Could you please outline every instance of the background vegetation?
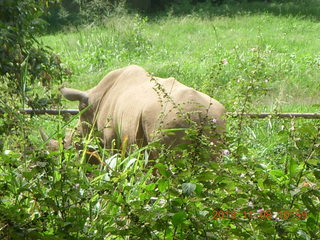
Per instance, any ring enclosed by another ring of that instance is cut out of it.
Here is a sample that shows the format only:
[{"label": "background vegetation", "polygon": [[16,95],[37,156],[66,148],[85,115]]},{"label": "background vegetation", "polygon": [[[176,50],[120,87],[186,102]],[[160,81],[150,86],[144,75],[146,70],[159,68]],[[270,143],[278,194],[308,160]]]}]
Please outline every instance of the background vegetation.
[{"label": "background vegetation", "polygon": [[[317,239],[319,235],[320,181],[320,125],[319,120],[278,119],[252,120],[241,117],[227,119],[228,127],[222,159],[216,163],[206,158],[206,152],[210,150],[210,143],[203,139],[198,139],[194,129],[190,129],[189,136],[200,144],[188,149],[180,147],[184,157],[178,157],[174,149],[168,150],[155,144],[142,149],[133,148],[127,156],[122,149],[101,149],[93,135],[83,140],[85,149],[80,153],[74,149],[63,149],[62,140],[67,128],[75,126],[74,117],[21,116],[16,110],[27,105],[35,107],[57,106],[77,107],[60,101],[57,88],[61,84],[85,90],[96,85],[105,74],[114,69],[131,64],[141,65],[156,76],[165,77],[172,76],[183,83],[206,93],[222,102],[229,111],[319,112],[319,72],[320,64],[318,35],[319,29],[319,1],[274,1],[270,2],[236,1],[176,1],[172,4],[166,1],[145,2],[143,9],[131,1],[131,6],[141,10],[131,9],[122,1],[41,1],[40,5],[30,1],[1,1],[1,11],[1,99],[0,211],[0,238],[7,239]],[[49,134],[60,141],[60,151],[48,153],[44,143],[39,142],[38,127],[43,126]],[[87,147],[95,148],[106,165],[90,166],[85,160]],[[162,153],[153,167],[144,168],[149,159],[145,151],[154,147],[161,149]],[[47,34],[42,34],[44,25],[43,18],[49,22]],[[151,175],[154,167],[160,171],[158,176]]]}]

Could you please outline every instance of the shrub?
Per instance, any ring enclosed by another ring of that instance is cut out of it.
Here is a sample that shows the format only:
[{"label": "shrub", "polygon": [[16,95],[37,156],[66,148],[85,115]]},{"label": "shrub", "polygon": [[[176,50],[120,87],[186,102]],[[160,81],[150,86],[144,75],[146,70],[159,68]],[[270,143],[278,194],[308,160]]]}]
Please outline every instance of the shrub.
[{"label": "shrub", "polygon": [[43,31],[45,23],[41,18],[47,9],[47,5],[54,1],[43,1],[27,0],[25,1],[0,1],[0,35],[1,33],[0,46],[1,51],[0,58],[0,87],[1,91],[0,96],[0,112],[7,114],[1,116],[3,119],[0,126],[0,135],[10,133],[12,129],[19,128],[19,124],[23,117],[19,117],[15,112],[22,107],[29,106],[35,108],[42,108],[57,100],[53,94],[49,98],[39,97],[39,94],[32,89],[34,85],[38,84],[42,86],[46,89],[49,89],[52,83],[60,80],[71,73],[62,66],[59,56],[55,55],[49,48],[42,45],[35,37]]}]

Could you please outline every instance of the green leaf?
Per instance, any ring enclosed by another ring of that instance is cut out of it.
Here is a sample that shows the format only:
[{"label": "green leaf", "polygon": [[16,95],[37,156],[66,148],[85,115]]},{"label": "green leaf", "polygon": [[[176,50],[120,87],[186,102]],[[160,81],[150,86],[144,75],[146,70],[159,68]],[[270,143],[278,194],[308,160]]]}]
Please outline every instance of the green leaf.
[{"label": "green leaf", "polygon": [[159,164],[155,164],[154,167],[156,170],[157,168],[159,172],[162,176],[166,177],[170,177],[171,174],[170,173],[167,169],[167,166],[161,163],[157,163]]},{"label": "green leaf", "polygon": [[308,228],[313,229],[318,228],[318,224],[316,219],[315,221],[315,218],[311,215],[312,216],[308,216],[307,220],[307,224]]},{"label": "green leaf", "polygon": [[216,176],[216,174],[212,172],[204,172],[202,173],[197,176],[197,180],[200,181],[206,181],[214,179]]},{"label": "green leaf", "polygon": [[297,167],[298,165],[294,158],[292,156],[289,161],[289,170],[290,176],[291,178],[295,176],[299,171],[298,167]]},{"label": "green leaf", "polygon": [[272,170],[271,169],[270,174],[275,177],[280,178],[285,176],[282,170]]},{"label": "green leaf", "polygon": [[156,185],[155,183],[150,183],[152,184],[149,184],[146,186],[145,187],[146,190],[149,191],[153,191],[155,189]]},{"label": "green leaf", "polygon": [[301,198],[303,202],[309,211],[316,215],[318,213],[317,209],[312,200],[309,196],[309,193],[305,193],[303,194],[302,194]]},{"label": "green leaf", "polygon": [[191,195],[193,192],[194,194],[194,192],[196,188],[196,184],[190,183],[183,183],[182,186],[182,193],[187,195]]},{"label": "green leaf", "polygon": [[265,187],[264,184],[264,180],[260,178],[258,179],[257,180],[257,185],[262,189],[266,188]]},{"label": "green leaf", "polygon": [[169,181],[162,179],[161,178],[158,182],[158,190],[161,192],[163,192],[167,190],[169,185]]},{"label": "green leaf", "polygon": [[181,205],[182,205],[187,201],[185,199],[179,197],[172,199],[172,202],[171,202],[173,206],[174,206],[178,207],[176,208],[181,207]]},{"label": "green leaf", "polygon": [[302,239],[309,240],[311,239],[309,235],[305,232],[302,230],[298,230],[297,233]]},{"label": "green leaf", "polygon": [[33,171],[25,171],[24,173],[23,171],[23,175],[27,180],[31,180],[34,175]]},{"label": "green leaf", "polygon": [[61,173],[57,171],[54,171],[55,182],[56,181],[57,182],[61,180]]},{"label": "green leaf", "polygon": [[313,172],[313,173],[316,178],[316,179],[320,180],[320,170],[319,169],[315,169]]},{"label": "green leaf", "polygon": [[314,166],[315,167],[317,167],[319,160],[315,157],[313,158],[311,158],[307,160],[307,163]]},{"label": "green leaf", "polygon": [[261,230],[261,231],[265,233],[272,234],[275,232],[275,229],[271,223],[271,222],[265,219],[265,220],[259,223],[258,226]]},{"label": "green leaf", "polygon": [[308,124],[304,124],[300,129],[301,132],[304,133],[305,133],[312,136],[313,134],[317,132],[317,130],[316,125],[310,124],[306,125]]},{"label": "green leaf", "polygon": [[201,195],[202,194],[203,186],[200,184],[196,184],[196,187],[195,192],[197,195]]},{"label": "green leaf", "polygon": [[191,176],[192,174],[192,172],[190,171],[183,171],[181,172],[176,175],[178,178],[183,178],[181,179],[186,178],[187,178]]},{"label": "green leaf", "polygon": [[269,178],[268,178],[264,180],[263,184],[265,187],[266,188],[273,186],[276,184],[274,181]]},{"label": "green leaf", "polygon": [[248,199],[242,198],[237,198],[236,202],[235,200],[235,205],[238,206],[242,206],[248,202]]},{"label": "green leaf", "polygon": [[243,146],[239,146],[237,149],[237,153],[240,154],[244,154],[244,155],[248,154],[249,151],[247,147]]},{"label": "green leaf", "polygon": [[179,212],[175,214],[174,214],[172,218],[172,221],[173,225],[177,226],[183,224],[184,220],[185,222],[186,216],[185,212]]}]

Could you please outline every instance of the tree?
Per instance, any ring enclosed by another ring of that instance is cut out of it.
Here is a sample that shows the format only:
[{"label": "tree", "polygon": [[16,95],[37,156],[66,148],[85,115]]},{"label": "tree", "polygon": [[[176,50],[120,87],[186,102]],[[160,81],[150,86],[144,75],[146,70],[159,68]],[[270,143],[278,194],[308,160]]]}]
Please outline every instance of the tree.
[{"label": "tree", "polygon": [[[35,83],[39,84],[49,89],[53,81],[58,81],[69,72],[62,67],[59,56],[55,55],[48,47],[42,45],[37,39],[39,35],[44,29],[46,22],[41,18],[47,13],[48,5],[59,2],[55,0],[0,0],[0,91],[0,112],[5,112],[8,114],[12,114],[14,110],[20,107],[29,106],[34,108],[45,107],[51,100],[41,98],[32,90]],[[3,121],[0,125],[0,134],[10,131],[12,127],[9,121]],[[11,116],[11,119],[16,117]]]}]

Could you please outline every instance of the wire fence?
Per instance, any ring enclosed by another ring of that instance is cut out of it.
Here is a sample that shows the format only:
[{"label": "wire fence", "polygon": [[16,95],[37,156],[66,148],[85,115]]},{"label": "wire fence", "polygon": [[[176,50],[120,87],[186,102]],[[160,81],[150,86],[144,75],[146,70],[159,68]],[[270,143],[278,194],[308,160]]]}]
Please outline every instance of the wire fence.
[{"label": "wire fence", "polygon": [[[320,119],[320,113],[243,113],[231,112],[227,112],[226,114],[233,117],[246,116],[244,117],[260,119],[267,118],[294,118],[315,119]],[[18,112],[22,114],[39,115],[47,114],[50,115],[62,115],[66,114],[75,115],[79,113],[79,109],[42,109],[44,110],[38,109],[23,109]]]}]

